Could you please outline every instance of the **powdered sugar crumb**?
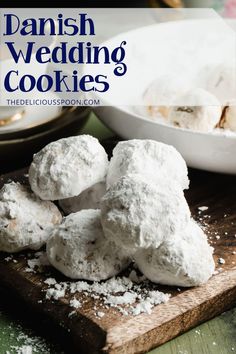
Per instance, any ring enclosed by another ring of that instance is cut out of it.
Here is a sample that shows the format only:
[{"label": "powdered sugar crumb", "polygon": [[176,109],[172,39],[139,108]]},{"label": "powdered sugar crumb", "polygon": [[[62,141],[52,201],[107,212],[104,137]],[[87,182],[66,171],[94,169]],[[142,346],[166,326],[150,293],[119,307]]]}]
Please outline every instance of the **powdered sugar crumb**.
[{"label": "powdered sugar crumb", "polygon": [[69,318],[74,316],[76,313],[75,309],[74,311],[71,311],[68,315]]},{"label": "powdered sugar crumb", "polygon": [[[142,313],[151,313],[154,306],[168,301],[170,297],[170,294],[166,294],[157,290],[148,290],[146,286],[148,281],[144,280],[138,284],[140,278],[136,273],[136,282],[132,281],[129,277],[114,277],[104,282],[94,282],[90,284],[84,281],[68,282],[62,282],[50,285],[48,289],[44,290],[46,293],[46,299],[58,300],[60,298],[68,295],[80,293],[81,297],[79,301],[75,297],[69,301],[69,306],[76,308],[82,307],[84,303],[88,301],[87,295],[94,300],[98,300],[101,302],[100,306],[105,309],[114,308],[124,315],[138,315]],[[102,318],[103,311],[98,310],[96,304],[94,307],[94,312],[97,317]],[[131,274],[132,278],[135,278],[135,270]],[[72,311],[68,316],[72,317]]]},{"label": "powdered sugar crumb", "polygon": [[75,298],[69,301],[71,302],[69,304],[71,307],[78,308],[82,306],[80,301]]},{"label": "powdered sugar crumb", "polygon": [[223,258],[219,258],[218,261],[219,264],[225,264],[225,260]]},{"label": "powdered sugar crumb", "polygon": [[[34,255],[35,258],[28,259],[27,262],[27,266],[24,270],[24,272],[29,273],[36,273],[37,270],[41,270],[43,266],[48,266],[49,264],[46,254],[46,252],[39,251],[41,252],[36,252]],[[27,256],[29,257],[32,255],[30,254]],[[49,283],[48,285],[50,285]]]},{"label": "powdered sugar crumb", "polygon": [[57,283],[55,279],[53,278],[47,278],[44,282],[45,284],[50,285],[55,285]]},{"label": "powdered sugar crumb", "polygon": [[3,259],[7,262],[8,262],[12,261],[13,257],[12,255],[10,256],[8,256]]},{"label": "powdered sugar crumb", "polygon": [[104,317],[105,313],[100,311],[98,311],[97,314],[97,316],[101,318]]},{"label": "powdered sugar crumb", "polygon": [[46,293],[46,299],[59,300],[57,299],[61,298],[65,296],[65,289],[59,289],[49,288]]},{"label": "powdered sugar crumb", "polygon": [[207,206],[201,206],[197,208],[199,209],[197,210],[200,210],[202,212],[207,210],[210,208]]}]

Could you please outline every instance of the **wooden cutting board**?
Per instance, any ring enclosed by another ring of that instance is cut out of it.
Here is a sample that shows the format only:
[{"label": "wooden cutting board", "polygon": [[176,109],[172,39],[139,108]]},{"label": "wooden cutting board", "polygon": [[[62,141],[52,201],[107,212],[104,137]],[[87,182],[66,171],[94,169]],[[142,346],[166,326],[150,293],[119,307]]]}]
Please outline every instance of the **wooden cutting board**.
[{"label": "wooden cutting board", "polygon": [[[6,254],[0,254],[0,283],[27,303],[30,309],[46,316],[67,330],[76,353],[85,354],[105,353],[118,354],[144,353],[151,349],[160,345],[193,327],[223,312],[236,304],[236,253],[236,212],[236,178],[232,176],[225,176],[196,171],[190,171],[191,186],[186,195],[195,219],[203,223],[212,244],[215,248],[216,274],[204,286],[188,289],[179,289],[168,287],[159,287],[172,294],[169,302],[156,306],[150,315],[146,314],[135,316],[124,316],[116,310],[111,308],[104,310],[105,316],[98,319],[94,312],[94,299],[88,297],[87,305],[76,310],[76,316],[68,317],[72,309],[68,304],[70,299],[66,297],[54,302],[45,299],[42,291],[45,287],[44,280],[51,276],[61,281],[62,276],[51,268],[47,269],[47,274],[41,273],[34,274],[25,272],[26,262],[24,255],[14,255],[15,261],[5,261]],[[0,188],[9,178],[17,181],[24,179],[24,170],[0,177]],[[208,210],[200,213],[198,207],[208,206]],[[225,264],[218,264],[219,257],[225,259]]]}]

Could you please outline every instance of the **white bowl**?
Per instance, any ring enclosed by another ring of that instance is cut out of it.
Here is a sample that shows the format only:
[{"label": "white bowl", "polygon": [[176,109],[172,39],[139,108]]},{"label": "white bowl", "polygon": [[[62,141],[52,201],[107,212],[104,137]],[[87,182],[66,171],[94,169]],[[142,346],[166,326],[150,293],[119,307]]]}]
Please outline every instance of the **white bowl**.
[{"label": "white bowl", "polygon": [[[236,174],[236,134],[227,132],[215,131],[211,133],[202,133],[174,127],[157,121],[153,121],[139,115],[130,107],[112,106],[113,99],[107,96],[107,106],[99,107],[94,109],[99,118],[111,129],[124,139],[131,139],[135,138],[144,139],[152,139],[172,145],[180,152],[190,167],[221,173]],[[143,38],[143,34],[160,38],[168,36],[174,38],[178,25],[188,33],[192,26],[199,26],[198,21],[202,21],[203,26],[200,26],[204,32],[204,20],[192,20],[194,21],[179,21],[141,28],[137,30],[128,32],[121,36],[129,42],[133,42],[136,37],[137,41]],[[165,50],[159,46],[166,45],[166,44],[160,41],[158,45],[160,51],[164,56]],[[137,88],[139,82],[137,77],[137,82],[130,83],[130,88]],[[106,42],[112,45],[113,41],[117,44],[117,37]],[[146,50],[145,46],[146,42],[141,40],[143,50]],[[146,88],[142,86],[142,91]],[[234,27],[231,21],[230,25]],[[204,57],[202,61],[204,64]]]},{"label": "white bowl", "polygon": [[209,171],[223,173],[236,174],[236,135],[225,135],[221,133],[217,133],[211,134],[194,132],[189,130],[182,129],[169,126],[159,123],[153,122],[115,107],[106,106],[108,107],[100,107],[96,109],[96,113],[104,123],[121,137],[125,139],[132,139],[136,138],[143,139],[152,139],[172,145],[179,151],[184,158],[188,166]]}]

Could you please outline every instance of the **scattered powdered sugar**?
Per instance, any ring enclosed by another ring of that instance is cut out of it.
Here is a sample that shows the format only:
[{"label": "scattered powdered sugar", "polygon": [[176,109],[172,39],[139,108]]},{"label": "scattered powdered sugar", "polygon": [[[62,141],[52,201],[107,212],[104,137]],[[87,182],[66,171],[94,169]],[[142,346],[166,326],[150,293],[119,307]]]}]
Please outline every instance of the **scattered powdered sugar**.
[{"label": "scattered powdered sugar", "polygon": [[69,303],[71,307],[78,308],[82,306],[80,301],[75,298],[69,301],[71,302]]},{"label": "scattered powdered sugar", "polygon": [[76,316],[76,311],[74,310],[72,311],[68,314],[68,316],[69,318],[74,316],[75,314]]},{"label": "scattered powdered sugar", "polygon": [[1,348],[0,352],[6,354],[37,354],[35,353],[50,354],[55,352],[58,354],[62,354],[64,353],[61,349],[59,345],[49,342],[44,338],[40,336],[36,335],[35,331],[31,329],[23,323],[23,324],[17,320],[13,322],[8,322],[8,315],[5,319],[5,313],[1,311],[1,318],[5,320],[6,318],[6,326],[4,326],[4,330],[3,335],[9,333],[9,337],[10,341],[6,340],[1,342]]},{"label": "scattered powdered sugar", "polygon": [[35,273],[35,272],[32,268],[28,267],[26,268],[25,268],[24,272],[29,273]]},{"label": "scattered powdered sugar", "polygon": [[219,258],[218,261],[219,264],[225,264],[225,260],[223,258]]},{"label": "scattered powdered sugar", "polygon": [[197,210],[204,211],[205,211],[209,209],[208,206],[201,206],[197,208],[199,209]]},{"label": "scattered powdered sugar", "polygon": [[158,291],[150,291],[146,299],[143,301],[137,304],[137,305],[133,310],[133,315],[138,315],[141,313],[146,313],[151,314],[152,310],[152,308],[156,305],[161,304],[159,303],[164,303],[168,301],[169,297],[166,296],[168,295]]},{"label": "scattered powdered sugar", "polygon": [[9,262],[13,260],[13,255],[11,255],[6,257],[3,259],[7,262]]},{"label": "scattered powdered sugar", "polygon": [[61,298],[65,296],[65,290],[67,289],[57,289],[51,288],[47,290],[46,295],[46,299],[50,299],[59,300],[57,299]]},{"label": "scattered powdered sugar", "polygon": [[108,295],[104,302],[106,304],[108,304],[113,307],[117,307],[117,305],[125,305],[132,304],[136,302],[137,295],[135,293],[131,292],[126,292],[122,295]]},{"label": "scattered powdered sugar", "polygon": [[[46,295],[46,299],[57,300],[62,297],[65,298],[69,295],[80,293],[81,296],[79,300],[75,297],[69,301],[69,305],[75,309],[82,307],[89,297],[95,300],[100,300],[102,308],[114,308],[124,315],[138,315],[142,313],[146,313],[150,314],[154,306],[168,301],[170,297],[170,294],[164,293],[154,289],[150,290],[150,283],[145,280],[143,276],[138,276],[135,270],[132,270],[129,277],[114,277],[104,282],[97,282],[89,283],[85,281],[67,282],[62,282],[50,285],[45,291]],[[100,310],[98,312],[96,305],[94,308],[94,312],[97,317],[102,318],[106,313]],[[73,316],[76,313],[73,311],[69,313],[69,317]]]},{"label": "scattered powdered sugar", "polygon": [[98,311],[97,314],[97,316],[101,318],[104,317],[105,313],[100,311]]},{"label": "scattered powdered sugar", "polygon": [[36,259],[31,259],[27,261],[27,263],[29,267],[29,268],[33,270],[35,267],[39,267],[40,265],[41,264],[39,259],[35,258]]},{"label": "scattered powdered sugar", "polygon": [[45,284],[50,285],[54,285],[58,282],[53,278],[47,278],[44,282]]},{"label": "scattered powdered sugar", "polygon": [[41,252],[37,252],[34,254],[35,258],[29,259],[27,261],[27,267],[23,270],[27,273],[36,273],[36,271],[44,269],[43,268],[43,266],[47,266],[50,265],[47,258],[46,252],[40,251]]}]

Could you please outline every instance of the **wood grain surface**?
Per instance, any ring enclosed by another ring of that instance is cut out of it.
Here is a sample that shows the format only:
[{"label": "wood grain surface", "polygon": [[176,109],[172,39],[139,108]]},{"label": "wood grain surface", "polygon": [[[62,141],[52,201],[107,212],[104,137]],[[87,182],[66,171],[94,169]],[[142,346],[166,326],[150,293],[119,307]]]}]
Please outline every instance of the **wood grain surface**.
[{"label": "wood grain surface", "polygon": [[[215,248],[215,257],[217,273],[205,285],[195,288],[178,290],[171,287],[161,287],[159,288],[173,294],[168,303],[156,306],[150,315],[144,314],[135,317],[122,315],[114,309],[103,310],[105,316],[99,319],[94,315],[94,304],[99,308],[99,303],[94,299],[88,298],[85,306],[76,310],[76,316],[69,318],[68,314],[72,311],[69,305],[70,298],[67,296],[55,302],[45,300],[45,294],[42,290],[46,287],[43,281],[51,275],[58,280],[66,280],[61,275],[49,267],[45,270],[47,274],[41,273],[34,274],[25,272],[27,258],[24,253],[14,256],[15,261],[5,262],[6,253],[1,255],[0,266],[0,283],[28,304],[29,308],[33,311],[44,314],[56,324],[68,330],[75,352],[88,354],[99,353],[127,354],[136,353],[144,353],[151,349],[160,345],[193,327],[221,313],[235,305],[236,301],[236,245],[236,210],[235,200],[236,190],[235,177],[216,175],[202,172],[190,171],[191,186],[186,195],[195,219],[202,223],[209,237],[210,241]],[[10,178],[14,180],[22,180],[25,171],[19,171],[13,174],[4,176],[0,179],[0,186]],[[199,213],[198,207],[205,205],[209,207],[207,211]],[[220,257],[225,260],[225,264],[217,264]]]}]

